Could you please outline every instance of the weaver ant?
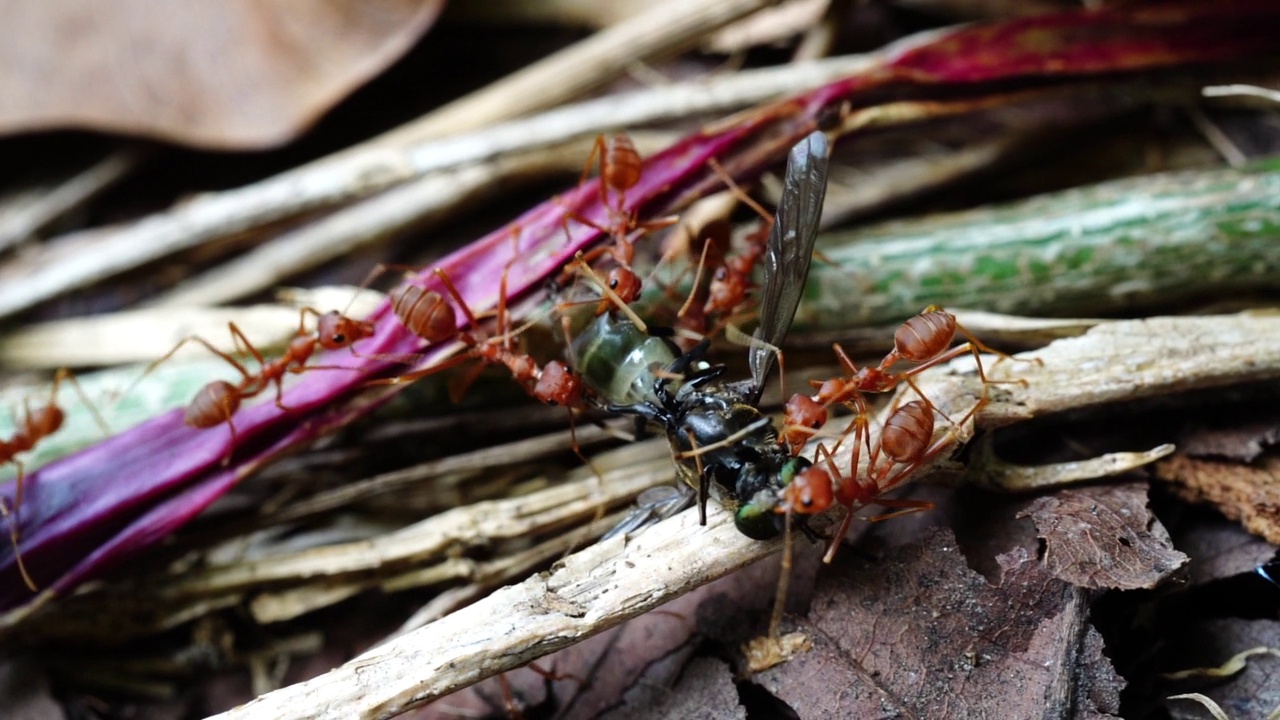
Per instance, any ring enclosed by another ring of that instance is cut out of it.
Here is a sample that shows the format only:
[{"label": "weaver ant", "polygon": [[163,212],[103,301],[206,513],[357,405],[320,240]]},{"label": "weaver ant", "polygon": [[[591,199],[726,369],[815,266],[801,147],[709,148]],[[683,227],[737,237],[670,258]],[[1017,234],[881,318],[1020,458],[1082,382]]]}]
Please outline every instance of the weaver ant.
[{"label": "weaver ant", "polygon": [[33,593],[39,590],[25,568],[19,549],[19,534],[17,516],[22,506],[25,474],[24,465],[16,456],[32,449],[43,439],[57,432],[63,425],[66,413],[58,404],[57,397],[62,381],[68,380],[105,434],[110,436],[110,430],[101,415],[90,401],[73,374],[63,367],[55,375],[48,400],[44,405],[32,410],[28,402],[24,401],[22,417],[14,416],[15,433],[7,440],[0,439],[0,464],[11,464],[17,467],[12,508],[8,507],[5,499],[0,497],[0,513],[10,524],[10,538],[14,548],[16,564],[24,582]]},{"label": "weaver ant", "polygon": [[[873,522],[933,508],[928,502],[880,497],[909,478],[916,470],[936,457],[954,443],[958,429],[971,419],[987,403],[984,397],[978,401],[958,423],[952,423],[949,430],[937,440],[933,439],[935,428],[934,413],[943,414],[926,399],[913,400],[894,409],[885,420],[878,442],[871,448],[865,473],[860,475],[860,451],[865,438],[870,448],[866,415],[858,415],[850,429],[855,436],[849,474],[845,475],[838,470],[831,451],[820,443],[817,448],[817,462],[797,475],[782,491],[775,513],[818,514],[837,504],[846,507],[846,514],[832,538],[823,561],[830,564],[858,508],[874,503],[899,510],[869,518]],[[887,459],[881,464],[881,454]]]},{"label": "weaver ant", "polygon": [[[189,404],[184,415],[184,424],[204,430],[226,423],[231,435],[231,443],[222,464],[226,465],[235,446],[236,434],[233,418],[244,400],[257,396],[274,384],[276,406],[283,411],[290,411],[283,401],[283,380],[286,373],[298,374],[315,369],[345,369],[340,366],[306,365],[318,347],[327,350],[352,349],[356,342],[371,337],[375,330],[373,323],[353,319],[337,311],[323,313],[311,307],[302,307],[299,312],[299,327],[282,356],[269,363],[233,321],[228,323],[229,331],[237,347],[242,346],[261,365],[257,373],[252,373],[230,354],[220,350],[200,336],[192,335],[182,339],[167,353],[149,365],[135,384],[189,342],[197,342],[235,368],[242,377],[238,384],[216,379],[201,388]],[[306,331],[306,319],[309,314],[316,318],[316,331]]]},{"label": "weaver ant", "polygon": [[[456,339],[469,347],[468,351],[441,363],[396,377],[373,381],[373,384],[395,384],[412,381],[473,359],[481,359],[484,364],[505,366],[516,380],[531,396],[548,405],[559,405],[572,409],[584,407],[584,387],[580,377],[560,361],[552,361],[540,368],[532,357],[513,349],[512,341],[524,328],[511,329],[507,308],[507,270],[503,271],[500,283],[499,299],[496,315],[496,334],[491,337],[478,337],[472,331],[459,331],[454,307],[439,292],[407,282],[402,283],[391,291],[390,296],[393,311],[407,330],[431,344]],[[470,328],[478,328],[479,320],[444,270],[436,268],[433,272],[454,302],[463,312]],[[474,374],[463,383],[464,389],[474,378]],[[485,366],[479,365],[476,374]]]},{"label": "weaver ant", "polygon": [[[829,406],[839,403],[850,403],[859,416],[865,416],[869,410],[863,393],[888,392],[904,381],[920,394],[911,377],[927,369],[966,354],[973,354],[984,389],[993,382],[986,377],[979,352],[993,353],[1001,359],[1012,359],[1009,355],[988,347],[957,322],[955,316],[936,305],[931,305],[919,314],[905,321],[894,334],[894,347],[877,365],[858,368],[838,343],[833,348],[845,372],[845,376],[809,383],[819,391],[811,397],[800,394],[793,395],[786,403],[784,426],[780,434],[781,439],[796,454],[814,433],[826,423]],[[912,367],[896,372],[890,370],[899,360],[914,363]],[[957,333],[966,339],[965,343],[948,350]],[[1023,380],[1010,381],[1025,384]]]},{"label": "weaver ant", "polygon": [[[678,218],[668,217],[642,222],[638,218],[638,211],[625,209],[626,192],[638,184],[643,173],[643,160],[629,137],[622,132],[611,137],[597,136],[583,170],[579,185],[585,184],[593,161],[598,157],[598,199],[609,219],[604,225],[568,210],[565,213],[565,233],[569,234],[567,223],[569,219],[610,236],[613,242],[596,248],[584,254],[583,263],[591,263],[604,256],[610,256],[616,265],[605,276],[606,285],[625,303],[630,304],[639,298],[643,283],[632,267],[635,254],[634,242],[638,237],[670,226],[678,222]],[[601,315],[607,309],[608,303],[602,300],[596,312]],[[617,196],[613,205],[609,201],[610,190]],[[567,284],[569,278],[561,276],[561,284]]]}]

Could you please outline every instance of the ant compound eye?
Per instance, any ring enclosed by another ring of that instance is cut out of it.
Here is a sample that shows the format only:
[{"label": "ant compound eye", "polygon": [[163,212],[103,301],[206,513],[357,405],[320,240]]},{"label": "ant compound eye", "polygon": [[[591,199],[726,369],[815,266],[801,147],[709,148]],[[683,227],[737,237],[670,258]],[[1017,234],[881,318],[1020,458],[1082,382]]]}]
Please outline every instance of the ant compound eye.
[{"label": "ant compound eye", "polygon": [[332,339],[333,342],[341,344],[341,343],[345,343],[346,337],[344,334],[338,333],[333,336]]}]

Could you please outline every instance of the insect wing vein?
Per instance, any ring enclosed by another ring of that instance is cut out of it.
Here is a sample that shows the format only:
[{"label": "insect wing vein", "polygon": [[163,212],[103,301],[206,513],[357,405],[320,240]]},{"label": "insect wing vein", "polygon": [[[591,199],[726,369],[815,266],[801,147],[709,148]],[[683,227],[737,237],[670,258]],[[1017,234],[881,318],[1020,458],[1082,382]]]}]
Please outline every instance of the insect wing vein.
[{"label": "insect wing vein", "polygon": [[828,165],[828,142],[822,131],[814,131],[791,150],[785,174],[783,191],[765,253],[764,287],[759,314],[759,324],[752,337],[763,342],[752,345],[749,360],[756,401],[772,368],[775,348],[785,339],[802,295],[809,270],[827,185]]}]

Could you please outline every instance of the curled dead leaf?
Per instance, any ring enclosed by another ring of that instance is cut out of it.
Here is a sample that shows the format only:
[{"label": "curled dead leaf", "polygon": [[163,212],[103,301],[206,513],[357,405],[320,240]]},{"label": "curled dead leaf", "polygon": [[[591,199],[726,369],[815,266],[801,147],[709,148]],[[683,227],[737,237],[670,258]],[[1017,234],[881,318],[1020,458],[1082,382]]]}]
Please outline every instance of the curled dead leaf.
[{"label": "curled dead leaf", "polygon": [[1173,548],[1169,534],[1148,509],[1145,483],[1131,482],[1119,485],[1099,486],[1067,490],[1035,500],[1019,517],[1032,517],[1045,544],[1043,563],[1050,574],[1080,587],[1095,589],[1126,589],[1151,588],[1189,561],[1187,556]]},{"label": "curled dead leaf", "polygon": [[88,128],[150,137],[211,148],[240,149],[269,147],[292,139],[335,103],[400,57],[436,19],[444,0],[362,0],[316,3],[240,0],[211,3],[155,3],[144,0],[122,0],[106,5],[20,0],[6,5],[0,40],[0,134],[52,128]]}]

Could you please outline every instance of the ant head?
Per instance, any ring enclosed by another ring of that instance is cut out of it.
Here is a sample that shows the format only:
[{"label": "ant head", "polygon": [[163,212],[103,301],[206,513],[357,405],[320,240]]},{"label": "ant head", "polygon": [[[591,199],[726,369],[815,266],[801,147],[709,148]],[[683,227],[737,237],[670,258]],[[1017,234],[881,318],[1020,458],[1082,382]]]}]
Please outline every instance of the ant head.
[{"label": "ant head", "polygon": [[831,506],[833,500],[832,489],[832,479],[826,470],[818,466],[810,466],[798,473],[793,480],[782,492],[782,499],[775,511],[780,513],[791,512],[802,514],[814,514],[822,512]]},{"label": "ant head", "polygon": [[321,346],[328,350],[333,350],[351,346],[358,341],[372,336],[375,330],[372,323],[365,321],[358,321],[347,317],[336,311],[331,311],[321,316],[317,323],[317,335]]},{"label": "ant head", "polygon": [[533,394],[539,400],[549,405],[559,405],[569,407],[578,407],[582,405],[584,388],[582,379],[561,361],[551,361],[543,369],[534,388]]},{"label": "ant head", "polygon": [[828,410],[824,404],[813,398],[797,393],[786,402],[785,409],[786,420],[789,424],[814,430],[820,429],[826,422],[828,418]]},{"label": "ant head", "polygon": [[630,303],[639,298],[642,283],[640,279],[632,270],[622,267],[615,267],[608,273],[607,280],[609,288],[615,292],[624,303]]}]

